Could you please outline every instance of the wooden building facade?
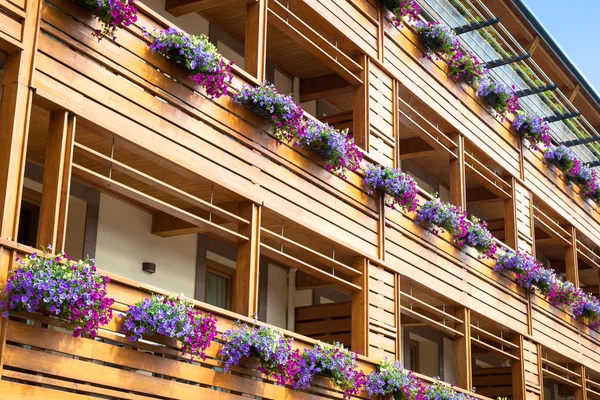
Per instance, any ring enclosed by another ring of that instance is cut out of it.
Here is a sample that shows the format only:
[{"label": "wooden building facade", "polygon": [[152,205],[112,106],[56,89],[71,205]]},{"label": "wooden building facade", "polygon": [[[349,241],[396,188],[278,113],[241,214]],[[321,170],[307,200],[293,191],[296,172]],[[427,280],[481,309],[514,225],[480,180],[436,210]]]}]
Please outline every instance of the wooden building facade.
[{"label": "wooden building facade", "polygon": [[[360,353],[360,368],[372,372],[383,357],[395,358],[430,381],[435,376],[478,398],[600,400],[600,334],[536,294],[518,287],[510,275],[493,272],[493,261],[479,258],[474,249],[458,247],[446,233],[436,234],[414,222],[415,214],[391,209],[380,195],[368,195],[360,172],[349,172],[345,180],[326,170],[320,154],[277,142],[265,120],[233,101],[232,94],[243,85],[271,81],[283,92],[291,93],[310,114],[339,128],[348,128],[368,160],[410,172],[419,182],[421,202],[433,193],[487,220],[491,231],[508,248],[529,252],[586,291],[598,295],[600,284],[600,216],[598,206],[554,169],[543,163],[541,153],[526,146],[507,121],[498,120],[468,86],[450,80],[445,63],[423,58],[424,47],[411,27],[391,25],[392,13],[378,0],[177,0],[138,2],[138,22],[116,32],[117,40],[98,40],[89,34],[98,24],[90,13],[71,0],[0,0],[0,290],[17,259],[49,244],[78,258],[90,255],[111,279],[109,290],[117,313],[152,293],[182,293],[218,317],[219,333],[227,330],[237,319],[251,323],[253,316],[295,338],[298,347],[337,340]],[[128,343],[116,318],[94,338],[73,338],[46,316],[2,318],[0,329],[0,399],[76,399],[341,398],[343,394],[321,380],[303,392],[275,384],[249,365],[223,373],[215,341],[206,360],[190,363],[181,358],[176,343],[168,341]],[[177,65],[150,50],[142,29],[173,27],[207,35],[225,57],[236,61],[230,95],[210,100]],[[593,127],[600,127],[600,107],[510,0],[474,2],[487,5]],[[142,272],[142,262],[155,263],[155,274]]]}]

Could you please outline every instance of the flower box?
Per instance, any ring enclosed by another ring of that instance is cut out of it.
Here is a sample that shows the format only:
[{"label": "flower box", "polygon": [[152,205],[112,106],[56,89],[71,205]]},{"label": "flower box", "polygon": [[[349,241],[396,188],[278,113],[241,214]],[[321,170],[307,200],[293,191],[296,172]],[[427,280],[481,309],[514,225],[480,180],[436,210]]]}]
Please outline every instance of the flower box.
[{"label": "flower box", "polygon": [[173,28],[169,28],[163,31],[155,29],[151,32],[144,31],[144,35],[152,40],[149,45],[152,51],[161,54],[187,70],[191,79],[198,85],[204,88],[210,98],[218,98],[227,94],[228,86],[232,81],[231,63],[226,61],[218,52],[216,47],[211,43],[206,35],[189,35]]},{"label": "flower box", "polygon": [[111,280],[97,272],[92,260],[73,261],[64,253],[54,255],[47,253],[34,253],[19,261],[18,266],[10,271],[7,280],[4,296],[0,305],[3,310],[3,316],[25,312],[51,315],[59,320],[62,327],[72,331],[75,337],[85,334],[95,337],[100,326],[107,324],[112,317],[111,305],[115,302],[112,298],[107,297],[106,285]]},{"label": "flower box", "polygon": [[123,321],[121,331],[133,342],[144,338],[151,338],[159,336],[157,340],[172,340],[181,343],[182,356],[187,356],[191,359],[205,358],[205,351],[216,336],[216,319],[210,314],[205,315],[199,310],[195,310],[193,304],[180,297],[153,295],[152,298],[146,298],[129,307],[127,311],[122,317]]},{"label": "flower box", "polygon": [[118,27],[129,26],[137,21],[137,12],[134,0],[103,0],[100,2],[97,0],[75,0],[76,3],[91,12],[101,24],[101,29],[95,29],[91,34],[100,41],[105,35],[113,40],[117,40],[115,34]]}]

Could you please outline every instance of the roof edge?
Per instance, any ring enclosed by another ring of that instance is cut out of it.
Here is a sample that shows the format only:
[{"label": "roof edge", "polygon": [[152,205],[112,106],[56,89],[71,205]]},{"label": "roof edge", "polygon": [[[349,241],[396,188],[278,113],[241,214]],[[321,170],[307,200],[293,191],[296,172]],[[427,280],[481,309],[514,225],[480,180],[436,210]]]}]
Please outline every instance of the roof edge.
[{"label": "roof edge", "polygon": [[571,74],[573,74],[580,85],[592,98],[598,107],[600,107],[600,96],[598,93],[578,68],[570,59],[557,42],[552,37],[548,31],[543,26],[526,4],[521,0],[512,0],[513,3],[519,10],[533,27],[537,33],[559,57],[559,58],[567,68]]}]

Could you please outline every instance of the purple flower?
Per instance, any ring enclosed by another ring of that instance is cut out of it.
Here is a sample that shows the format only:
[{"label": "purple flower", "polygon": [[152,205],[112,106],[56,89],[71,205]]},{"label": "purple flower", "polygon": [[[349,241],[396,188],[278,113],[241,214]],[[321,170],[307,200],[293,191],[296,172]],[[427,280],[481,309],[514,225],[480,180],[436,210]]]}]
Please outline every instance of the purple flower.
[{"label": "purple flower", "polygon": [[363,153],[355,144],[347,130],[342,131],[336,130],[328,124],[320,121],[312,119],[305,122],[305,128],[299,132],[299,136],[296,143],[301,146],[309,147],[326,157],[327,161],[326,168],[344,179],[346,170],[357,171],[363,158]]},{"label": "purple flower", "polygon": [[100,326],[108,323],[112,317],[111,307],[115,300],[107,296],[106,286],[109,278],[99,275],[90,264],[90,260],[73,262],[63,252],[57,256],[33,253],[21,261],[18,268],[11,270],[7,279],[6,290],[2,303],[3,315],[25,312],[44,312],[56,315],[65,328],[74,330],[73,336],[77,337],[84,333],[94,338]]},{"label": "purple flower", "polygon": [[393,208],[399,206],[406,211],[411,212],[416,210],[418,205],[417,195],[418,189],[415,180],[409,175],[398,169],[387,167],[381,167],[374,164],[368,163],[365,169],[364,183],[370,195],[377,189],[389,195],[391,200],[390,205]]},{"label": "purple flower", "polygon": [[357,353],[348,350],[340,343],[336,342],[332,345],[318,343],[311,349],[305,349],[302,358],[297,381],[294,386],[295,389],[309,387],[315,375],[321,375],[329,378],[336,387],[344,391],[344,398],[348,399],[362,392],[367,381],[365,374],[358,369],[357,358]]},{"label": "purple flower", "polygon": [[246,324],[242,324],[238,321],[233,329],[226,331],[222,338],[226,341],[219,353],[224,363],[224,370],[228,371],[232,365],[239,365],[241,359],[253,356],[259,357],[261,365],[258,369],[268,376],[273,375],[280,385],[295,384],[300,369],[301,357],[299,350],[292,348],[293,338],[287,338],[280,332],[271,327],[250,327]]},{"label": "purple flower", "polygon": [[452,55],[449,62],[449,75],[453,80],[457,82],[461,81],[474,86],[482,79],[485,73],[485,70],[478,58],[474,54],[469,51],[465,52],[459,50]]},{"label": "purple flower", "polygon": [[[581,163],[577,158],[573,151],[563,145],[562,145],[549,148],[544,155],[543,160],[548,163],[556,166],[567,175],[573,175],[572,172],[578,173],[581,167]],[[575,167],[575,170],[572,169]]]},{"label": "purple flower", "polygon": [[124,26],[129,26],[137,21],[137,11],[134,0],[77,0],[76,2],[88,10],[100,21],[102,28],[93,31],[92,35],[100,41],[104,35],[114,40],[116,39],[115,34],[117,27]]},{"label": "purple flower", "polygon": [[271,122],[275,136],[280,141],[285,140],[291,142],[302,136],[305,128],[303,118],[304,112],[298,103],[293,100],[291,96],[282,94],[281,95],[274,85],[265,81],[259,86],[244,85],[238,93],[233,96],[236,103],[243,104],[259,113]]},{"label": "purple flower", "polygon": [[419,34],[424,45],[428,47],[431,51],[424,54],[424,57],[426,57],[433,61],[436,59],[441,59],[439,53],[450,55],[459,50],[460,44],[453,30],[442,23],[437,21],[429,22],[425,22],[418,20],[414,25],[415,30]]},{"label": "purple flower", "polygon": [[165,297],[154,294],[151,299],[145,298],[134,305],[130,306],[123,318],[122,332],[128,336],[131,342],[150,336],[158,334],[182,342],[182,355],[189,355],[191,359],[206,359],[205,352],[217,334],[216,325],[216,319],[210,314],[204,314],[199,310],[195,310],[193,304],[180,297],[171,296]]},{"label": "purple flower", "polygon": [[477,91],[477,95],[481,97],[504,119],[507,113],[514,113],[520,109],[518,98],[515,93],[514,88],[510,88],[506,85],[502,83],[494,81],[489,74],[486,73],[479,83]]},{"label": "purple flower", "polygon": [[145,32],[146,36],[150,37],[153,41],[149,46],[153,52],[157,52],[186,68],[190,73],[190,78],[198,85],[204,88],[210,98],[218,98],[227,94],[228,86],[232,81],[231,64],[224,59],[218,52],[216,47],[211,43],[205,35],[193,36],[170,27],[164,31],[158,30],[149,33]]},{"label": "purple flower", "polygon": [[410,20],[417,20],[421,12],[421,10],[416,1],[417,0],[384,0],[384,4],[395,14],[391,21],[396,27],[401,27],[406,16]]},{"label": "purple flower", "polygon": [[468,245],[474,247],[478,252],[481,257],[493,258],[497,248],[495,240],[487,228],[487,224],[474,217],[468,218],[467,214],[461,208],[448,203],[444,203],[436,197],[421,206],[415,219],[415,223],[428,222],[435,226],[432,232],[437,233],[441,230],[445,230],[451,234],[455,242],[460,246]]},{"label": "purple flower", "polygon": [[391,395],[396,399],[419,400],[427,400],[426,394],[429,389],[423,380],[415,376],[414,373],[403,368],[399,361],[394,362],[387,358],[384,358],[378,367],[377,371],[370,374],[367,378],[365,388],[369,397],[380,395],[381,396]]},{"label": "purple flower", "polygon": [[546,148],[551,146],[550,128],[547,122],[540,117],[528,115],[523,112],[518,112],[514,120],[512,125],[517,131],[523,135],[523,137],[529,141],[534,149],[539,149],[539,144],[543,143]]}]

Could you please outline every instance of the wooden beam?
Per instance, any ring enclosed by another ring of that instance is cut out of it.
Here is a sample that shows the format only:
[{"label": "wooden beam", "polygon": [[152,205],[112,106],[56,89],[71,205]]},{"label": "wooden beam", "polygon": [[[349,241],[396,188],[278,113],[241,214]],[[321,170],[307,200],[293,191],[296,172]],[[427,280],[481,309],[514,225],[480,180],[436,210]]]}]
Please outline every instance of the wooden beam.
[{"label": "wooden beam", "polygon": [[434,156],[441,153],[439,150],[434,148],[421,138],[419,137],[412,137],[414,138],[402,139],[399,141],[400,151],[400,160],[406,160]]},{"label": "wooden beam", "polygon": [[464,136],[457,134],[455,140],[458,146],[455,150],[457,158],[450,160],[450,191],[451,203],[464,209],[466,208],[466,185],[465,166],[464,143]]},{"label": "wooden beam", "polygon": [[517,347],[511,350],[512,354],[518,359],[511,362],[511,366],[512,386],[513,388],[512,399],[527,399],[526,392],[525,365],[523,335],[516,335],[512,341]]},{"label": "wooden beam", "polygon": [[369,261],[364,257],[356,257],[353,261],[353,267],[362,272],[362,275],[353,278],[352,282],[363,289],[352,292],[351,308],[351,347],[352,351],[357,351],[361,354],[369,356],[368,351],[368,275]]},{"label": "wooden beam", "polygon": [[295,257],[285,253],[261,242],[260,246],[261,250],[261,254],[285,266],[309,273],[318,278],[332,283],[338,288],[346,290],[350,292],[356,290],[362,290],[360,286],[349,281],[315,267]]},{"label": "wooden beam", "polygon": [[504,200],[505,222],[504,231],[505,229],[505,236],[504,240],[505,244],[513,249],[518,249],[518,230],[517,213],[518,201],[516,191],[516,180],[513,176],[511,179],[511,198],[506,199]]},{"label": "wooden beam", "polygon": [[568,98],[570,102],[572,102],[574,101],[576,96],[579,94],[581,87],[580,83],[579,85],[578,83],[575,88],[571,91],[571,93]]},{"label": "wooden beam", "polygon": [[579,381],[580,387],[576,387],[574,390],[574,394],[573,399],[576,400],[587,400],[588,396],[587,396],[586,373],[586,366],[580,365],[575,367],[575,370],[580,374]]},{"label": "wooden beam", "polygon": [[[223,6],[236,1],[241,2],[240,0],[166,0],[165,9],[168,12],[177,17],[187,14],[200,12],[211,8],[219,6]],[[228,7],[232,7],[229,4]]]},{"label": "wooden beam", "polygon": [[267,29],[267,0],[257,0],[253,1],[249,1],[246,7],[247,11],[245,41],[245,52],[244,56],[245,62],[245,70],[251,75],[261,82],[265,79],[266,67],[266,51]]},{"label": "wooden beam", "polygon": [[463,321],[463,323],[456,326],[456,330],[462,333],[462,336],[455,337],[456,361],[456,372],[457,386],[467,390],[472,390],[472,376],[471,349],[470,310],[466,308],[459,308],[457,311],[457,317]]},{"label": "wooden beam", "polygon": [[362,79],[358,76],[364,69],[361,65],[349,57],[338,48],[332,44],[288,9],[287,9],[277,2],[270,2],[268,10],[268,20],[269,24],[277,29],[312,54],[320,58],[322,62],[348,81],[351,85],[363,85]]},{"label": "wooden beam", "polygon": [[260,250],[260,239],[261,207],[253,202],[244,202],[239,205],[240,214],[243,218],[247,219],[250,223],[239,228],[239,233],[250,239],[239,244],[237,250],[237,258],[233,302],[233,311],[244,316],[251,317],[258,312],[259,272]]},{"label": "wooden beam", "polygon": [[540,42],[540,36],[536,36],[531,45],[529,48],[528,54],[529,53],[532,57]]},{"label": "wooden beam", "polygon": [[579,287],[579,273],[577,255],[577,248],[576,231],[574,227],[570,227],[571,240],[571,244],[565,247],[565,260],[566,278],[572,282],[576,286],[574,287]]},{"label": "wooden beam", "polygon": [[[19,216],[26,158],[27,145],[33,93],[29,88],[33,85],[35,66],[35,59],[37,52],[42,0],[27,0],[25,4],[25,15],[22,30],[22,42],[13,48],[14,53],[8,54],[4,66],[4,86],[2,90],[2,98],[0,102],[0,237],[17,240]],[[0,291],[4,290],[9,268],[16,255],[16,251],[0,248]],[[0,380],[3,372],[8,318],[0,317]],[[22,52],[18,49],[22,44]],[[0,42],[4,42],[1,37]]]},{"label": "wooden beam", "polygon": [[358,146],[366,151],[369,151],[369,135],[370,131],[369,112],[369,59],[365,54],[360,59],[360,63],[362,70],[360,74],[361,84],[354,86],[353,103],[353,124],[352,128],[354,141]]},{"label": "wooden beam", "polygon": [[144,205],[154,210],[167,213],[199,227],[206,228],[211,234],[233,242],[244,242],[248,240],[248,237],[202,218],[196,215],[181,209],[159,199],[155,198],[112,179],[106,177],[73,162],[73,174],[77,176],[85,182],[103,191],[107,191],[116,196],[121,196],[125,199]]},{"label": "wooden beam", "polygon": [[71,170],[76,122],[76,117],[65,111],[53,111],[50,116],[50,120],[45,162],[37,242],[37,247],[46,246],[51,246],[54,252],[64,251],[67,220],[67,214],[70,191]]},{"label": "wooden beam", "polygon": [[319,99],[324,97],[345,94],[349,94],[353,92],[353,87],[343,78],[335,73],[316,77],[303,79],[300,80],[300,102],[304,102]]}]

